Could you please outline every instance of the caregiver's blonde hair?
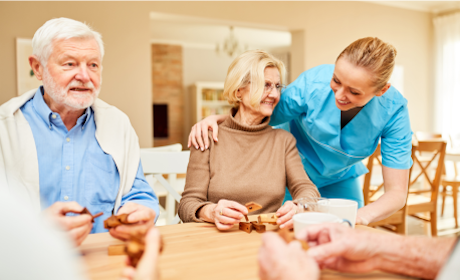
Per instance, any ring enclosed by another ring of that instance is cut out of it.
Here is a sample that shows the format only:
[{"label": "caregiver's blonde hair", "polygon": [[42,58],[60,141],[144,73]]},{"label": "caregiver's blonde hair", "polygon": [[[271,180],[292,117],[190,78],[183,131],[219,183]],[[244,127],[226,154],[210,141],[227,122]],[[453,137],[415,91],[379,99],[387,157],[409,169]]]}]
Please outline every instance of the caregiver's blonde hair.
[{"label": "caregiver's blonde hair", "polygon": [[397,54],[395,47],[390,44],[384,42],[378,38],[374,37],[366,37],[355,41],[346,48],[342,52],[337,59],[338,60],[342,57],[346,58],[351,63],[369,70],[373,75],[372,84],[377,90],[381,90],[388,82],[394,69],[395,62],[395,58]]},{"label": "caregiver's blonde hair", "polygon": [[267,52],[262,50],[249,50],[237,57],[231,64],[228,70],[225,82],[223,95],[233,107],[238,108],[241,100],[237,95],[239,89],[244,87],[250,84],[250,89],[249,93],[251,106],[258,108],[260,105],[261,99],[264,92],[265,86],[264,70],[268,67],[272,67],[277,68],[280,74],[280,81],[282,85],[286,74],[284,63]]}]

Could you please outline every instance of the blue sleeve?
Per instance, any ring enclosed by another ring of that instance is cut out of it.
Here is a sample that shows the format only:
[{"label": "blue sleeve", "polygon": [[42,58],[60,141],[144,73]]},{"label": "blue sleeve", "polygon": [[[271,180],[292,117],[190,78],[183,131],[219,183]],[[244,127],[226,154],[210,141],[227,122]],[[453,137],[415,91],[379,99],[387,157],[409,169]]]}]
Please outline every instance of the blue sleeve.
[{"label": "blue sleeve", "polygon": [[139,163],[139,167],[132,187],[129,193],[122,197],[121,206],[122,206],[127,202],[134,202],[148,207],[154,210],[156,214],[155,219],[155,223],[160,215],[159,203],[158,199],[154,192],[152,188],[145,179],[141,163]]},{"label": "blue sleeve", "polygon": [[385,166],[396,169],[409,169],[412,165],[411,151],[412,149],[412,133],[410,125],[409,114],[407,105],[403,105],[390,120],[383,131],[381,139],[381,144],[382,164]]},{"label": "blue sleeve", "polygon": [[303,113],[306,113],[308,108],[307,105],[307,101],[309,95],[307,91],[308,83],[308,71],[303,73],[292,83],[283,91],[281,95],[280,100],[273,113],[270,120],[270,125],[274,126],[291,121],[299,116]]}]

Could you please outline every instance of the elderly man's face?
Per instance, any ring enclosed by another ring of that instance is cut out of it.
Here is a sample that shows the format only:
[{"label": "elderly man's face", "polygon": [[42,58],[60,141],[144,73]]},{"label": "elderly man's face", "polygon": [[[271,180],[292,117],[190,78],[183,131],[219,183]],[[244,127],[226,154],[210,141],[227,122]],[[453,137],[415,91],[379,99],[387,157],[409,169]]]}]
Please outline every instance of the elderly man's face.
[{"label": "elderly man's face", "polygon": [[98,95],[100,90],[102,65],[101,64],[101,56],[97,42],[93,39],[87,39],[74,38],[70,39],[53,41],[53,51],[48,60],[47,65],[43,73],[43,81],[45,93],[49,95],[54,102],[75,109],[83,109],[92,105]]}]

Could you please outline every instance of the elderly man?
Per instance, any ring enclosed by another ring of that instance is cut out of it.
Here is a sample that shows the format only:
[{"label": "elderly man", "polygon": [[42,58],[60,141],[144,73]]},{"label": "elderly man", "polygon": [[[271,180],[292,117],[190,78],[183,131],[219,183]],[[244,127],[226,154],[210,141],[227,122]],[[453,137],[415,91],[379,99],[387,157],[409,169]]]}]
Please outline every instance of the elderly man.
[{"label": "elderly man", "polygon": [[[97,98],[101,84],[102,61],[104,49],[100,34],[94,31],[84,23],[64,18],[50,20],[37,30],[32,41],[33,55],[29,57],[29,63],[36,77],[43,82],[43,86],[13,99],[0,106],[0,186],[30,202],[37,209],[47,209],[70,234],[79,245],[89,233],[104,232],[103,221],[114,213],[127,213],[129,223],[153,223],[159,212],[158,200],[143,176],[143,172],[140,162],[140,152],[137,136],[127,116],[119,110]],[[69,213],[79,212],[86,206],[91,213],[104,212],[103,216],[96,219],[93,226],[90,215],[74,215]],[[110,232],[113,236],[122,239],[127,237],[127,227],[120,226]]]},{"label": "elderly man", "polygon": [[309,227],[298,236],[299,239],[308,241],[311,247],[307,252],[303,251],[299,242],[293,242],[286,244],[276,233],[266,233],[263,237],[263,244],[259,253],[259,269],[260,278],[264,280],[270,279],[275,280],[289,279],[316,280],[320,278],[319,267],[337,270],[342,272],[361,273],[377,270],[427,279],[435,278],[439,280],[457,279],[460,274],[460,247],[456,238],[437,238],[413,237],[382,233],[376,233],[360,230],[354,230],[339,224],[322,224]]}]

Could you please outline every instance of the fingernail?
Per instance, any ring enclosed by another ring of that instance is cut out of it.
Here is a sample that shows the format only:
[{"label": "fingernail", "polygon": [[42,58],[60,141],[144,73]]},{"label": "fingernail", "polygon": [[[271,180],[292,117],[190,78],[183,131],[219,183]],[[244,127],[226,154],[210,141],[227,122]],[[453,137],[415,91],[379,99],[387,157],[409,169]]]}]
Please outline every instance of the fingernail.
[{"label": "fingernail", "polygon": [[283,227],[284,229],[284,225],[280,225],[281,230]]},{"label": "fingernail", "polygon": [[276,213],[276,216],[279,217],[280,215],[280,213]]},{"label": "fingernail", "polygon": [[201,147],[201,151],[204,151],[203,147],[202,149]]},{"label": "fingernail", "polygon": [[197,149],[199,149],[199,146],[194,147]]},{"label": "fingernail", "polygon": [[218,138],[216,138],[216,141],[218,141]]},{"label": "fingernail", "polygon": [[205,149],[208,149],[208,146],[205,146]]}]

